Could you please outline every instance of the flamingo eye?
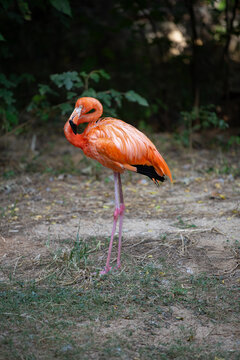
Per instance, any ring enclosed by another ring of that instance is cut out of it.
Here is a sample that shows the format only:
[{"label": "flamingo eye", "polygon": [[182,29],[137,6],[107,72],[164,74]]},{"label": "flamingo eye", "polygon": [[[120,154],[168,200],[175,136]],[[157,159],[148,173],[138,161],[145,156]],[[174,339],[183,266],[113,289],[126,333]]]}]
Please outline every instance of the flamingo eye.
[{"label": "flamingo eye", "polygon": [[86,115],[96,112],[96,109],[92,108],[94,109],[89,110],[86,114]]}]

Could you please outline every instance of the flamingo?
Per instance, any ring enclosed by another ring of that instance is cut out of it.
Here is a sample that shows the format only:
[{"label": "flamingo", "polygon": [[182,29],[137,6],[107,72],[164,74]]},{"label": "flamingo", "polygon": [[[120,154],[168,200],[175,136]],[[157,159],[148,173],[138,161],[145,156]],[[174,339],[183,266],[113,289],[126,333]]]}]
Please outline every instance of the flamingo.
[{"label": "flamingo", "polygon": [[[121,255],[123,217],[125,208],[120,174],[127,170],[139,173],[148,176],[158,185],[159,181],[163,182],[166,174],[172,182],[171,172],[163,158],[157,150],[154,144],[140,131],[131,125],[121,120],[110,117],[101,117],[103,112],[103,106],[97,99],[90,97],[81,97],[77,101],[73,112],[64,127],[64,132],[67,139],[71,144],[83,150],[84,154],[89,157],[96,160],[104,166],[113,170],[114,174],[115,200],[115,205],[113,225],[105,269],[101,270],[101,275],[107,274],[111,270],[110,261],[113,243],[117,222],[119,217],[119,233],[117,263],[117,268],[121,268],[121,263],[120,259]],[[82,134],[77,134],[77,126],[82,123],[89,123]]]}]

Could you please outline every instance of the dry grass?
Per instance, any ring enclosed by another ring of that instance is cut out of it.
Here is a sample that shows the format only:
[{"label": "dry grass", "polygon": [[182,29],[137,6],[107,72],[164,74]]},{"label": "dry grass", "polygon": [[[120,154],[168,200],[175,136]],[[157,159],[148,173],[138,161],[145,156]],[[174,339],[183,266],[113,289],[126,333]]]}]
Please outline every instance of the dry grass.
[{"label": "dry grass", "polygon": [[[9,166],[0,184],[1,191],[0,282],[0,359],[7,359],[150,359],[240,359],[239,327],[240,247],[239,228],[240,182],[238,176],[238,154],[206,150],[195,152],[190,156],[178,148],[176,152],[167,150],[175,147],[166,141],[166,151],[170,165],[174,170],[176,182],[172,188],[168,182],[158,189],[141,177],[126,174],[124,178],[124,191],[127,207],[124,225],[123,265],[121,271],[115,271],[101,278],[98,273],[104,266],[111,228],[113,204],[113,183],[110,174],[93,167],[92,163],[81,162],[79,168],[92,174],[66,176],[52,171],[42,174],[24,172],[18,177],[8,171],[17,171]],[[59,155],[55,160],[57,170],[69,163]],[[226,173],[222,173],[223,166],[230,164]],[[113,259],[117,255],[114,249]],[[49,147],[46,152],[49,156]]]}]

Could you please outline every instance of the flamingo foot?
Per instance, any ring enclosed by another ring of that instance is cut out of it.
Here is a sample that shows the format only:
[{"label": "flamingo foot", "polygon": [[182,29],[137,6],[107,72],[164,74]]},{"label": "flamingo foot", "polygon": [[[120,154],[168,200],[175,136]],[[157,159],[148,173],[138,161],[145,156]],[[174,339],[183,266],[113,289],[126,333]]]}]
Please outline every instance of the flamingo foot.
[{"label": "flamingo foot", "polygon": [[105,267],[104,270],[103,269],[100,273],[101,277],[102,275],[106,275],[110,270],[111,272],[112,267],[108,266],[110,267]]}]

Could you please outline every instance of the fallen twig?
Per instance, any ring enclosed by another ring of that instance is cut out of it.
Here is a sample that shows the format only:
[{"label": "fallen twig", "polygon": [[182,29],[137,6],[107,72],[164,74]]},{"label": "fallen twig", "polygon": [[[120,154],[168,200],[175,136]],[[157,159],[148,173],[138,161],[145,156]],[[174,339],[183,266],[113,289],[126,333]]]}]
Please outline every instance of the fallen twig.
[{"label": "fallen twig", "polygon": [[6,240],[0,233],[0,236],[5,243],[6,241]]}]

